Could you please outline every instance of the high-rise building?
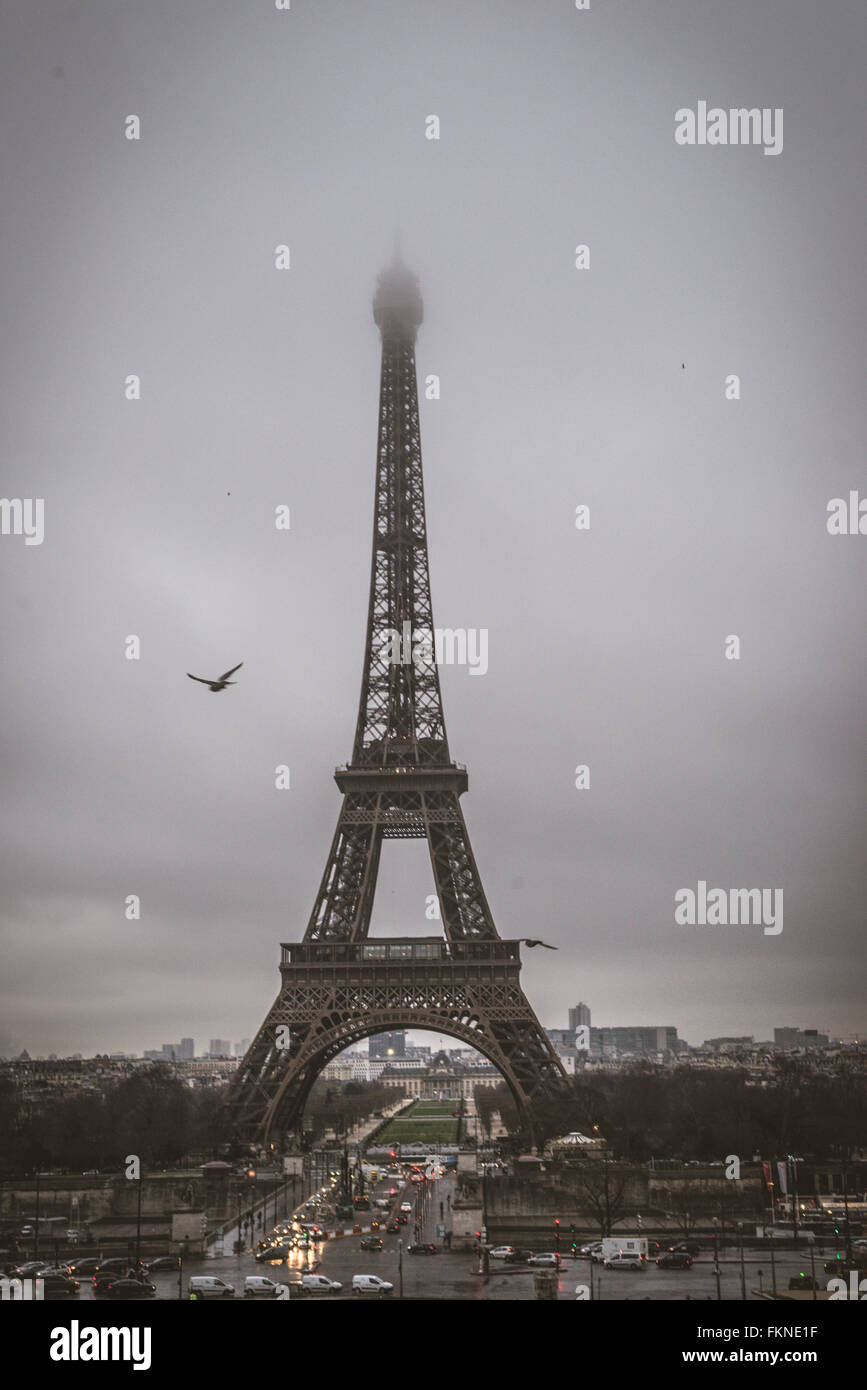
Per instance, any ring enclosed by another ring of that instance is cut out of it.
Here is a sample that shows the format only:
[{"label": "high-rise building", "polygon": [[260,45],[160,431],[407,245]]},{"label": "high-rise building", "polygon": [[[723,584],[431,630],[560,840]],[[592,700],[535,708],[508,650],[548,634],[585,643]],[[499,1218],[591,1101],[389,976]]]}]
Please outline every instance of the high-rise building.
[{"label": "high-rise building", "polygon": [[195,1046],[194,1039],[189,1037],[180,1039],[179,1056],[181,1060],[190,1060],[194,1058],[195,1054]]},{"label": "high-rise building", "polygon": [[250,1038],[242,1038],[240,1042],[236,1043],[234,1049],[235,1055],[239,1057],[244,1057],[250,1046]]},{"label": "high-rise building", "polygon": [[802,1029],[795,1027],[774,1028],[774,1043],[776,1047],[784,1050],[809,1047],[827,1047],[829,1040],[828,1036],[820,1033],[815,1029]]},{"label": "high-rise building", "polygon": [[669,1052],[677,1052],[680,1048],[676,1027],[636,1026],[619,1027],[591,1028],[590,1039],[591,1052],[605,1056],[615,1053],[630,1053],[641,1054]]},{"label": "high-rise building", "polygon": [[369,1040],[369,1058],[374,1059],[404,1059],[406,1054],[406,1030],[396,1030],[371,1036]]},{"label": "high-rise building", "polygon": [[583,1002],[579,1002],[576,1006],[568,1010],[568,1028],[573,1032],[580,1026],[590,1026],[591,1022],[591,1014],[590,1007]]},{"label": "high-rise building", "polygon": [[209,1051],[212,1056],[223,1057],[230,1057],[232,1054],[232,1048],[230,1040],[220,1039],[210,1039]]}]

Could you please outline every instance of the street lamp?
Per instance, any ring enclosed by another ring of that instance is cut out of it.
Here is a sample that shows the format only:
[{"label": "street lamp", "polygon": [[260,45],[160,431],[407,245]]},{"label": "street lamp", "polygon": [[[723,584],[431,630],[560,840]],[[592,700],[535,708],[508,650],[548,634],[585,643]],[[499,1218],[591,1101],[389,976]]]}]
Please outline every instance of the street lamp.
[{"label": "street lamp", "polygon": [[811,1275],[812,1295],[812,1301],[817,1301],[817,1296],[815,1274],[815,1265],[814,1250],[815,1236],[813,1232],[808,1232],[807,1238],[810,1254]]}]

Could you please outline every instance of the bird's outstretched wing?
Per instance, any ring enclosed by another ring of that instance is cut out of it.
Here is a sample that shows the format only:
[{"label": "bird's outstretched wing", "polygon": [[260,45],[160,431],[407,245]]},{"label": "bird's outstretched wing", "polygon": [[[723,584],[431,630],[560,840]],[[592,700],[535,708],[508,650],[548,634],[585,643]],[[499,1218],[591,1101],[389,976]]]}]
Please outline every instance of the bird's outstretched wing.
[{"label": "bird's outstretched wing", "polygon": [[192,673],[187,673],[190,678],[197,681],[199,681],[202,683],[211,684],[213,683],[209,679],[196,677],[191,674]]},{"label": "bird's outstretched wing", "polygon": [[219,681],[224,681],[236,671],[243,665],[243,661],[236,666],[219,677]]}]

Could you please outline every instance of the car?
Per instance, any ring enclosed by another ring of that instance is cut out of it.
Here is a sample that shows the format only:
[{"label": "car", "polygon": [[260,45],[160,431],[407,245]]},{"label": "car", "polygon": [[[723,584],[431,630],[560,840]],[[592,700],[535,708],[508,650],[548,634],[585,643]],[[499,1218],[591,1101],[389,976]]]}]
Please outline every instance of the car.
[{"label": "car", "polygon": [[533,1251],[519,1248],[513,1248],[504,1258],[504,1263],[524,1264],[533,1256]]},{"label": "car", "polygon": [[114,1299],[152,1297],[156,1292],[156,1286],[144,1280],[132,1278],[125,1278],[121,1277],[108,1282],[102,1291],[105,1296]]},{"label": "car", "polygon": [[411,1202],[405,1201],[400,1204],[400,1211],[408,1213],[412,1212],[413,1206]]},{"label": "car", "polygon": [[693,1256],[697,1255],[701,1251],[702,1247],[697,1241],[688,1240],[668,1247],[669,1251],[677,1253],[686,1253]]},{"label": "car", "polygon": [[387,1223],[386,1230],[390,1233],[396,1233],[400,1231],[400,1223],[396,1217]]},{"label": "car", "polygon": [[248,1298],[260,1297],[279,1298],[289,1298],[289,1285],[277,1283],[265,1276],[246,1276],[244,1283],[243,1297]]},{"label": "car", "polygon": [[51,1270],[38,1276],[42,1283],[43,1297],[48,1298],[68,1296],[74,1296],[78,1294],[80,1287],[79,1281],[58,1270]]},{"label": "car", "polygon": [[491,1248],[488,1252],[490,1258],[495,1259],[504,1259],[513,1252],[514,1247],[507,1245]]},{"label": "car", "polygon": [[601,1251],[602,1247],[601,1242],[593,1242],[581,1246],[579,1249],[578,1254],[585,1257],[591,1257],[595,1251]]},{"label": "car", "polygon": [[381,1222],[377,1219],[373,1219],[370,1223],[370,1227],[371,1231],[379,1230]]},{"label": "car", "polygon": [[342,1291],[342,1283],[332,1280],[324,1275],[314,1274],[303,1274],[301,1281],[302,1288],[310,1295],[334,1295]]},{"label": "car", "polygon": [[235,1297],[235,1289],[233,1285],[216,1276],[194,1276],[189,1279],[188,1293],[190,1298],[201,1299],[215,1297]]},{"label": "car", "polygon": [[666,1269],[687,1269],[692,1267],[693,1260],[691,1255],[681,1251],[667,1251],[657,1257],[656,1263],[659,1268]]},{"label": "car", "polygon": [[108,1272],[106,1273],[95,1273],[92,1277],[92,1285],[94,1296],[103,1294],[109,1284],[120,1276],[115,1272]]},{"label": "car", "polygon": [[374,1275],[366,1274],[352,1276],[352,1289],[353,1295],[369,1295],[382,1297],[393,1294],[393,1284]]},{"label": "car", "polygon": [[408,1214],[403,1212],[398,1214],[397,1219],[400,1225],[406,1225],[408,1222]]},{"label": "car", "polygon": [[867,1258],[858,1256],[849,1261],[844,1258],[837,1260],[829,1260],[823,1265],[824,1272],[847,1280],[852,1272],[856,1273],[860,1278],[867,1275]]},{"label": "car", "polygon": [[68,1272],[76,1277],[89,1277],[97,1271],[101,1261],[95,1257],[87,1257],[82,1259],[77,1259],[68,1263],[67,1268]]},{"label": "car", "polygon": [[605,1268],[631,1270],[638,1272],[644,1272],[646,1267],[644,1257],[637,1254],[626,1252],[617,1252],[604,1259],[603,1263]]},{"label": "car", "polygon": [[177,1255],[166,1255],[157,1257],[149,1262],[148,1267],[148,1272],[170,1269],[176,1269],[180,1267],[180,1257]]},{"label": "car", "polygon": [[100,1262],[97,1269],[99,1273],[121,1272],[125,1275],[129,1269],[136,1269],[143,1270],[146,1268],[143,1261],[121,1257],[111,1257]]},{"label": "car", "polygon": [[407,1248],[407,1253],[411,1255],[424,1255],[426,1256],[439,1254],[438,1249],[435,1244],[427,1244],[419,1243],[417,1244],[410,1244]]},{"label": "car", "polygon": [[41,1274],[43,1270],[51,1267],[49,1261],[41,1260],[36,1260],[23,1263],[16,1266],[11,1270],[11,1277],[24,1278],[33,1278]]},{"label": "car", "polygon": [[254,1257],[257,1262],[280,1262],[288,1257],[296,1248],[295,1243],[281,1242],[267,1245],[262,1249],[256,1251]]},{"label": "car", "polygon": [[538,1267],[548,1267],[559,1268],[560,1262],[560,1255],[553,1253],[540,1253],[531,1256],[526,1262],[529,1266]]},{"label": "car", "polygon": [[363,1250],[374,1251],[381,1251],[384,1245],[382,1238],[371,1236],[361,1239],[359,1248]]},{"label": "car", "polygon": [[789,1278],[788,1287],[790,1291],[799,1289],[810,1290],[821,1290],[821,1284],[810,1275],[804,1274],[799,1274]]}]

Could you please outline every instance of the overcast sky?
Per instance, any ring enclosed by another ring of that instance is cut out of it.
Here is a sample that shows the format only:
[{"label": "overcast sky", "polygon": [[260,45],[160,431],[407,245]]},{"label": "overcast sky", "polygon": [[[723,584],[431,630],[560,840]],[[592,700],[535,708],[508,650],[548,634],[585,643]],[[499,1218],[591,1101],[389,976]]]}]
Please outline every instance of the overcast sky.
[{"label": "overcast sky", "polygon": [[[435,623],[489,631],[489,673],[444,668],[442,682],[451,753],[470,767],[464,815],[500,935],[541,936],[560,952],[525,951],[524,988],[545,1026],[565,1026],[568,1006],[587,1000],[596,1024],[674,1024],[690,1042],[793,1024],[852,1035],[865,1027],[865,537],[827,534],[828,500],[867,486],[864,458],[864,8],[860,0],[595,1],[582,13],[566,0],[295,0],[290,10],[224,0],[5,2],[2,29],[3,497],[45,499],[44,543],[0,535],[3,967],[0,1053],[139,1050],[181,1037],[251,1037],[278,990],[279,943],[304,934],[341,802],[331,772],[351,754],[367,613],[380,347],[370,299],[398,228],[426,304],[417,350],[419,376],[440,375],[441,399],[420,402]],[[423,843],[386,843],[373,921],[377,934],[424,934],[432,875]],[[674,893],[702,880],[715,887],[783,889],[784,930],[676,925]],[[784,149],[677,145],[674,112],[698,104],[784,109]],[[236,687],[216,696],[184,674],[216,675],[243,660]],[[124,399],[128,374],[141,375],[141,401]],[[291,790],[274,788],[276,765],[291,766]],[[278,504],[291,506],[291,531],[274,528]],[[127,115],[141,117],[141,140],[123,138]],[[125,920],[127,895],[141,896],[141,920]],[[575,790],[576,765],[590,765],[590,790]],[[274,247],[286,243],[292,268],[276,270]],[[590,506],[590,530],[575,530],[577,505]],[[576,245],[590,246],[590,269],[575,269]],[[725,659],[727,636],[740,636],[741,660]],[[125,659],[127,636],[140,637],[140,660]],[[742,398],[725,399],[734,372]]]}]

